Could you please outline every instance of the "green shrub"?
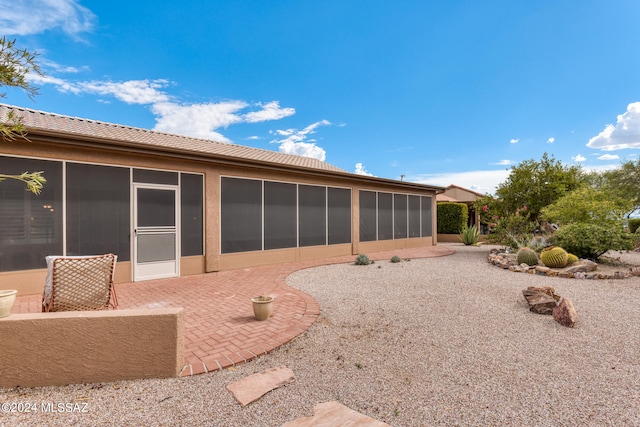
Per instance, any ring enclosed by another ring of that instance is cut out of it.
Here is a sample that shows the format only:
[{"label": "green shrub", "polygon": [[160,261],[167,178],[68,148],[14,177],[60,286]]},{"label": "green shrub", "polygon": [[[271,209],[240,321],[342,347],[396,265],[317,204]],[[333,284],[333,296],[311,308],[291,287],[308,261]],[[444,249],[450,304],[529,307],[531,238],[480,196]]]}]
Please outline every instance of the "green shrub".
[{"label": "green shrub", "polygon": [[468,209],[467,204],[450,202],[437,203],[437,232],[441,234],[460,234],[468,222]]},{"label": "green shrub", "polygon": [[479,237],[479,231],[475,225],[469,228],[465,226],[462,231],[459,237],[462,243],[466,245],[477,245]]},{"label": "green shrub", "polygon": [[368,257],[368,256],[364,254],[359,254],[355,261],[356,266],[357,265],[368,265],[372,263],[372,262]]},{"label": "green shrub", "polygon": [[555,234],[555,242],[564,248],[569,252],[581,258],[595,260],[601,255],[610,250],[629,250],[634,248],[634,244],[635,236],[625,231],[619,224],[613,223],[584,223],[578,222],[562,226]]},{"label": "green shrub", "polygon": [[390,262],[394,263],[398,263],[401,262],[401,258],[399,256],[395,255],[391,258]]},{"label": "green shrub", "polygon": [[628,224],[629,230],[631,233],[636,233],[639,228],[640,230],[640,218],[632,218],[628,220]]}]

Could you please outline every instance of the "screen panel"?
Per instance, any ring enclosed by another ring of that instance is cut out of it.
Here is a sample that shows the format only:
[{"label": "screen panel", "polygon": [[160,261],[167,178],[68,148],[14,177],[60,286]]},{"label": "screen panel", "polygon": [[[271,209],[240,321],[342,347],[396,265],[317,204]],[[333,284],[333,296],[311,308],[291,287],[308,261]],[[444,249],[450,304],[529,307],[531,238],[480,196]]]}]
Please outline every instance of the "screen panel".
[{"label": "screen panel", "polygon": [[378,192],[378,240],[389,240],[393,239],[393,198],[391,193]]},{"label": "screen panel", "polygon": [[433,235],[432,214],[432,197],[428,196],[421,196],[421,210],[422,214],[421,218],[422,224],[422,237],[430,237]]},{"label": "screen panel", "polygon": [[299,247],[305,246],[326,245],[327,241],[326,227],[327,219],[326,206],[327,208],[326,197],[326,187],[320,186],[298,185],[299,209]]},{"label": "screen panel", "polygon": [[421,219],[420,200],[420,196],[410,195],[408,197],[408,226],[409,238],[414,238],[421,237]]},{"label": "screen panel", "polygon": [[377,241],[377,193],[372,191],[360,190],[359,193],[359,231],[360,241]]},{"label": "screen panel", "polygon": [[119,261],[127,261],[131,260],[130,245],[130,168],[72,163],[67,163],[67,190],[66,194],[67,202],[67,255],[97,255],[109,253],[117,254]]},{"label": "screen panel", "polygon": [[328,187],[328,244],[334,244],[351,243],[351,190],[347,189]]},{"label": "screen panel", "polygon": [[262,250],[262,181],[236,178],[222,177],[221,182],[221,253],[227,253]]},{"label": "screen panel", "polygon": [[407,236],[408,219],[407,204],[407,195],[403,194],[394,194],[394,238],[397,239],[406,238]]},{"label": "screen panel", "polygon": [[272,249],[297,247],[297,187],[295,184],[265,181],[264,184],[264,250]]}]

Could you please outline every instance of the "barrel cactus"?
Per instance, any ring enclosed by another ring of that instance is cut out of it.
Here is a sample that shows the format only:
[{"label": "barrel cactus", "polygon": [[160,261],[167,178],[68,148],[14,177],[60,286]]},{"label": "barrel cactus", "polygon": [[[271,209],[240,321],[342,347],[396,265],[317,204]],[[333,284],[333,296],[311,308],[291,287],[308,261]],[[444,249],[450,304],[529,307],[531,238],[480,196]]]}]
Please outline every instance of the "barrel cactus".
[{"label": "barrel cactus", "polygon": [[562,268],[568,265],[568,254],[563,248],[556,246],[551,246],[544,249],[541,253],[540,257],[545,266],[552,268]]},{"label": "barrel cactus", "polygon": [[538,259],[537,255],[534,250],[527,247],[523,247],[518,251],[517,256],[517,263],[520,264],[524,263],[530,266],[534,266],[538,264]]},{"label": "barrel cactus", "polygon": [[568,260],[567,265],[570,265],[578,261],[579,259],[576,255],[569,253],[568,256]]}]

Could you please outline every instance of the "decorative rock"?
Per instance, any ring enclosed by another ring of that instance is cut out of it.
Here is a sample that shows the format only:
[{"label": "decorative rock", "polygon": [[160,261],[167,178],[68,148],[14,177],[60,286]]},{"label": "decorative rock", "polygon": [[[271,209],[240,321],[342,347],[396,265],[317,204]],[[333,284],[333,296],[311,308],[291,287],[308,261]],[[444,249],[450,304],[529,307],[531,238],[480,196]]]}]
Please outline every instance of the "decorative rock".
[{"label": "decorative rock", "polygon": [[337,402],[333,401],[319,404],[314,407],[314,415],[310,417],[305,417],[283,424],[282,427],[303,427],[340,426],[385,427],[390,427],[390,425],[365,415],[359,413]]},{"label": "decorative rock", "polygon": [[225,386],[230,391],[241,406],[245,406],[257,400],[268,392],[283,385],[293,382],[295,378],[293,371],[290,368],[284,367],[272,368],[264,371],[247,377]]},{"label": "decorative rock", "polygon": [[560,298],[555,292],[554,287],[528,287],[527,289],[522,291],[523,295],[527,301],[530,311],[538,314],[551,315],[556,307],[557,306],[557,302]]},{"label": "decorative rock", "polygon": [[597,268],[597,263],[592,261],[582,259],[584,260],[580,260],[565,268],[561,271],[574,273],[581,272],[586,273],[595,271]]},{"label": "decorative rock", "polygon": [[577,319],[577,312],[572,302],[566,297],[563,297],[557,307],[553,309],[553,318],[560,324],[567,327],[574,327],[575,323]]}]

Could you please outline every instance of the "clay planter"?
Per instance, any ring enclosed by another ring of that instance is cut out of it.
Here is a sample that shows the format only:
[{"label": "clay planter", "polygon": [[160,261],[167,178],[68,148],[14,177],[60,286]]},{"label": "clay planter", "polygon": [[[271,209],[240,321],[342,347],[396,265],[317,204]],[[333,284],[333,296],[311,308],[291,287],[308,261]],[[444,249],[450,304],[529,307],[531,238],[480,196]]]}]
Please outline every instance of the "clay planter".
[{"label": "clay planter", "polygon": [[16,298],[17,290],[0,290],[0,318],[6,317],[10,315]]},{"label": "clay planter", "polygon": [[270,317],[272,312],[273,298],[272,296],[257,296],[252,298],[253,308],[254,313],[256,320],[266,320]]}]

